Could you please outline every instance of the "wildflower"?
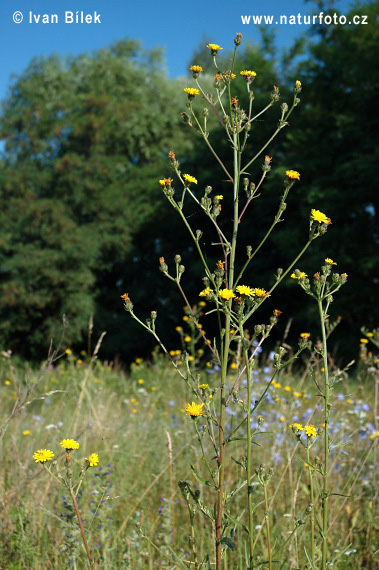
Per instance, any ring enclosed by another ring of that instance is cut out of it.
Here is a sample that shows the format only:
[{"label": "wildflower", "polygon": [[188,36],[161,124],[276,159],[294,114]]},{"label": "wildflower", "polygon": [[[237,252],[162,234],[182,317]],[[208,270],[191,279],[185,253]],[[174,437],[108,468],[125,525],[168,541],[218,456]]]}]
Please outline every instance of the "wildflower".
[{"label": "wildflower", "polygon": [[311,219],[319,223],[324,223],[328,225],[331,224],[331,220],[325,214],[318,210],[314,209],[312,209],[311,212]]},{"label": "wildflower", "polygon": [[33,458],[34,458],[36,463],[41,462],[41,463],[45,463],[46,461],[50,461],[55,456],[53,452],[49,450],[45,449],[40,449],[42,450],[39,450],[33,454]]},{"label": "wildflower", "polygon": [[333,261],[333,260],[329,258],[325,258],[325,261],[327,264],[332,266],[333,265],[337,265],[337,263]]},{"label": "wildflower", "polygon": [[237,106],[238,102],[238,98],[234,97],[231,100],[231,104],[235,109]]},{"label": "wildflower", "polygon": [[23,433],[24,436],[27,436],[32,435],[30,431],[31,430],[24,430]]},{"label": "wildflower", "polygon": [[69,355],[73,353],[72,352],[70,349],[66,349],[65,354]]},{"label": "wildflower", "polygon": [[10,384],[11,386],[11,381],[7,380],[5,380],[5,385],[9,386]]},{"label": "wildflower", "polygon": [[224,49],[217,44],[209,43],[206,47],[211,50],[211,54],[213,58],[214,57],[218,54],[218,51]]},{"label": "wildflower", "polygon": [[240,72],[240,75],[246,80],[251,79],[257,76],[255,75],[257,75],[255,71],[249,70],[244,70]]},{"label": "wildflower", "polygon": [[317,431],[314,425],[306,425],[305,427],[304,425],[304,430],[308,438],[313,439],[315,439],[317,436]]},{"label": "wildflower", "polygon": [[282,311],[276,309],[273,311],[273,315],[276,317],[279,317],[282,313]]},{"label": "wildflower", "polygon": [[236,289],[240,295],[251,296],[255,295],[254,294],[254,290],[250,287],[243,285],[239,286]]},{"label": "wildflower", "polygon": [[[213,292],[213,290],[208,287],[207,287],[199,293],[199,296],[204,297],[208,296],[209,294]],[[187,318],[188,320],[188,317]]]},{"label": "wildflower", "polygon": [[243,37],[241,33],[237,33],[236,36],[236,38],[234,40],[235,45],[238,46],[242,43],[242,37]]},{"label": "wildflower", "polygon": [[302,396],[302,394],[297,391],[294,391],[293,394],[295,398],[301,398]]},{"label": "wildflower", "polygon": [[236,296],[232,290],[225,288],[219,290],[218,295],[221,298],[225,300],[229,300],[236,297]]},{"label": "wildflower", "polygon": [[310,337],[312,335],[308,332],[302,332],[304,333],[300,333],[300,337],[306,339]]},{"label": "wildflower", "polygon": [[175,153],[173,151],[169,151],[168,155],[169,157],[172,161],[175,160]]},{"label": "wildflower", "polygon": [[255,288],[253,289],[253,293],[256,297],[265,298],[272,296],[265,290],[266,289],[261,288]]},{"label": "wildflower", "polygon": [[295,275],[297,274],[295,272],[291,274],[291,278],[295,279],[299,279],[306,278],[307,276],[307,274],[305,272],[299,271],[299,275]]},{"label": "wildflower", "polygon": [[126,301],[130,301],[129,295],[127,293],[123,293],[125,294],[121,295],[121,298],[125,300]]},{"label": "wildflower", "polygon": [[[218,195],[216,196],[217,200],[223,200],[223,195]],[[224,261],[223,263],[225,263]]]},{"label": "wildflower", "polygon": [[290,392],[291,391],[291,387],[287,386],[285,386],[284,389],[286,392]]},{"label": "wildflower", "polygon": [[187,335],[184,339],[185,342],[190,342],[191,341],[191,337]]},{"label": "wildflower", "polygon": [[192,100],[195,96],[200,94],[200,92],[198,89],[194,88],[187,87],[189,88],[184,88],[184,90],[187,94],[188,95],[188,99]]},{"label": "wildflower", "polygon": [[300,173],[296,171],[292,170],[289,170],[285,173],[288,178],[292,180],[300,180]]},{"label": "wildflower", "polygon": [[166,178],[159,180],[159,184],[160,184],[162,188],[166,188],[170,187],[171,184],[173,180],[173,179],[169,177],[167,178]]},{"label": "wildflower", "polygon": [[183,177],[188,184],[194,183],[195,184],[199,183],[198,182],[196,178],[188,174],[184,174]]},{"label": "wildflower", "polygon": [[361,344],[367,344],[369,342],[368,339],[364,338],[361,338],[360,341]]},{"label": "wildflower", "polygon": [[294,87],[294,92],[295,94],[300,93],[301,89],[302,89],[302,85],[300,81],[298,80],[296,80]]},{"label": "wildflower", "polygon": [[209,384],[202,384],[198,386],[200,387],[199,388],[203,390],[205,390],[209,388]]},{"label": "wildflower", "polygon": [[198,75],[198,74],[202,72],[203,70],[202,66],[198,65],[191,65],[189,69],[193,72],[193,75],[195,79]]},{"label": "wildflower", "polygon": [[297,433],[300,431],[304,431],[302,424],[296,423],[293,424],[289,426],[294,431]]},{"label": "wildflower", "polygon": [[140,378],[139,380],[138,378],[138,384],[142,385],[144,383],[144,379]]},{"label": "wildflower", "polygon": [[194,418],[199,416],[203,414],[204,413],[202,409],[204,405],[203,403],[201,404],[197,404],[193,402],[192,403],[192,404],[187,403],[185,407],[187,414],[188,415]]},{"label": "wildflower", "polygon": [[98,464],[99,460],[98,454],[97,453],[93,453],[86,459],[88,462],[90,467],[95,466]]},{"label": "wildflower", "polygon": [[60,442],[60,445],[68,451],[72,450],[80,448],[79,447],[79,443],[72,439],[65,439]]},{"label": "wildflower", "polygon": [[265,159],[265,163],[270,164],[272,162],[272,158],[267,155],[266,154],[264,161]]}]

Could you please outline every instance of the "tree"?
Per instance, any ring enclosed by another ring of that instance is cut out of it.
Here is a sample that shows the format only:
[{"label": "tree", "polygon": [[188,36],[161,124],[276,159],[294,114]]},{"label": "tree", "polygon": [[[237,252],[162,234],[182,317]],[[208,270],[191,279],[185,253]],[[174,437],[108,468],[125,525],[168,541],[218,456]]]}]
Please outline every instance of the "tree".
[{"label": "tree", "polygon": [[0,343],[23,355],[42,358],[46,353],[50,338],[55,335],[63,314],[67,323],[66,338],[67,343],[80,342],[90,315],[107,305],[109,289],[116,290],[133,243],[133,237],[160,207],[162,200],[155,181],[160,177],[162,161],[174,142],[182,140],[178,98],[180,92],[164,75],[160,51],[143,52],[137,42],[126,40],[95,53],[66,59],[54,57],[34,59],[27,69],[11,85],[8,98],[3,102],[0,120],[0,137],[6,144],[0,163]]}]

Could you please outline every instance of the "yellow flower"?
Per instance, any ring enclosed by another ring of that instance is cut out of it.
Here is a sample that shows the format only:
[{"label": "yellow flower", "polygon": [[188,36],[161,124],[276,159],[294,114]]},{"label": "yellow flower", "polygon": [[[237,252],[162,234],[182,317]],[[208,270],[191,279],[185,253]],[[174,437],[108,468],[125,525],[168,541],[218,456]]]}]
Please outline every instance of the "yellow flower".
[{"label": "yellow flower", "polygon": [[233,361],[230,365],[230,368],[233,370],[237,369],[237,364],[234,362]]},{"label": "yellow flower", "polygon": [[198,182],[196,178],[188,174],[184,174],[183,177],[188,184],[194,183],[195,184],[199,183]]},{"label": "yellow flower", "polygon": [[266,298],[271,296],[265,289],[261,288],[254,288],[253,290],[253,294],[258,297],[262,298]]},{"label": "yellow flower", "polygon": [[308,275],[304,272],[300,271],[299,273],[299,277],[297,277],[296,273],[293,273],[291,274],[291,278],[296,279],[300,279],[308,277],[306,276]]},{"label": "yellow flower", "polygon": [[173,179],[169,177],[167,178],[166,178],[159,180],[159,183],[163,189],[163,187],[169,188],[173,180]]},{"label": "yellow flower", "polygon": [[313,439],[317,437],[317,431],[314,425],[306,425],[305,427],[304,425],[304,430],[308,438],[312,438]]},{"label": "yellow flower", "polygon": [[209,388],[209,384],[202,384],[198,386],[200,387],[199,388],[203,390],[205,390]]},{"label": "yellow flower", "polygon": [[218,51],[224,49],[217,44],[209,43],[206,47],[211,50],[211,55],[213,56],[217,55]]},{"label": "yellow flower", "polygon": [[181,326],[178,326],[174,329],[178,332],[179,332],[183,330]]},{"label": "yellow flower", "polygon": [[282,415],[279,419],[280,422],[285,422],[286,420],[287,419],[283,416]]},{"label": "yellow flower", "polygon": [[70,349],[66,349],[65,354],[69,355],[73,353],[72,352]]},{"label": "yellow flower", "polygon": [[250,287],[243,285],[239,286],[237,286],[236,291],[241,295],[249,296],[253,296],[254,294],[254,290]]},{"label": "yellow flower", "polygon": [[139,380],[138,378],[138,384],[142,385],[144,383],[144,379],[140,378]]},{"label": "yellow flower", "polygon": [[190,100],[194,98],[195,96],[200,94],[200,92],[198,89],[194,88],[193,88],[187,87],[189,88],[184,88],[184,92],[186,92]]},{"label": "yellow flower", "polygon": [[11,386],[11,381],[7,380],[5,380],[5,385],[9,386],[10,384]]},{"label": "yellow flower", "polygon": [[24,430],[23,433],[24,436],[27,436],[32,435],[30,431],[31,430]]},{"label": "yellow flower", "polygon": [[306,338],[305,339],[310,337],[312,335],[308,332],[302,332],[304,333],[300,333],[300,337],[302,338]]},{"label": "yellow flower", "polygon": [[186,342],[190,342],[191,341],[191,337],[187,335],[186,337],[185,335],[184,341]]},{"label": "yellow flower", "polygon": [[223,200],[223,195],[218,195],[215,197],[219,200]]},{"label": "yellow flower", "polygon": [[95,466],[98,464],[99,460],[98,454],[97,453],[93,453],[87,458],[86,459],[89,463],[89,465],[90,467]]},{"label": "yellow flower", "polygon": [[300,173],[297,171],[291,170],[289,170],[285,173],[289,179],[294,180],[300,180]]},{"label": "yellow flower", "polygon": [[333,261],[333,260],[329,258],[325,258],[325,261],[327,264],[332,266],[333,265],[337,265],[337,263]]},{"label": "yellow flower", "polygon": [[370,332],[366,333],[366,336],[370,338],[371,338],[375,335],[374,334],[373,332]]},{"label": "yellow flower", "polygon": [[295,85],[297,88],[301,87],[302,84],[301,83],[299,80],[296,80]]},{"label": "yellow flower", "polygon": [[311,218],[315,221],[319,223],[324,223],[328,225],[331,224],[331,220],[325,214],[318,210],[314,209],[312,209],[311,212]]},{"label": "yellow flower", "polygon": [[193,72],[197,74],[203,71],[203,70],[202,66],[198,65],[191,65],[189,69]]},{"label": "yellow flower", "polygon": [[252,78],[256,76],[257,75],[255,71],[249,70],[244,70],[240,72],[240,75],[245,79]]},{"label": "yellow flower", "polygon": [[207,287],[199,293],[199,296],[204,297],[208,296],[209,294],[213,292],[213,290],[208,287]]},{"label": "yellow flower", "polygon": [[234,296],[236,296],[233,291],[226,288],[224,289],[219,290],[218,295],[221,298],[225,300],[229,300],[236,297]]},{"label": "yellow flower", "polygon": [[296,391],[293,392],[294,397],[298,398],[302,397],[302,394]]},{"label": "yellow flower", "polygon": [[36,463],[41,462],[41,463],[45,463],[46,461],[50,461],[55,456],[53,452],[49,450],[45,449],[41,449],[34,453],[33,458],[34,458]]},{"label": "yellow flower", "polygon": [[367,344],[369,342],[368,339],[364,338],[361,338],[360,341],[361,344]]},{"label": "yellow flower", "polygon": [[302,425],[302,424],[297,423],[293,423],[295,424],[288,426],[295,431],[296,431],[296,433],[300,431],[303,431],[304,429]]},{"label": "yellow flower", "polygon": [[195,417],[202,415],[204,413],[202,409],[204,405],[203,403],[201,404],[197,404],[193,402],[192,403],[192,404],[187,403],[185,407],[188,416]]},{"label": "yellow flower", "polygon": [[286,392],[290,392],[291,391],[291,387],[287,386],[286,385],[284,389]]},{"label": "yellow flower", "polygon": [[79,443],[72,439],[65,439],[60,442],[60,445],[64,448],[69,451],[74,449],[78,449],[79,447]]}]

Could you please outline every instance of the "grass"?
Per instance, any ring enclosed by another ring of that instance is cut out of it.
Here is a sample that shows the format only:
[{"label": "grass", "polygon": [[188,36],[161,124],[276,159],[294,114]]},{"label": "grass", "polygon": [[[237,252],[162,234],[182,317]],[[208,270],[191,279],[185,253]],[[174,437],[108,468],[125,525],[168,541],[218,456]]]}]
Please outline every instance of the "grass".
[{"label": "grass", "polygon": [[[34,385],[33,395],[11,420],[2,438],[0,490],[0,569],[88,568],[84,550],[69,524],[71,514],[61,488],[33,459],[33,453],[40,448],[52,449],[60,462],[65,456],[58,443],[65,438],[75,438],[81,445],[75,456],[76,470],[90,453],[99,453],[100,465],[89,469],[82,485],[79,503],[95,568],[149,569],[160,567],[172,568],[162,554],[172,546],[190,568],[191,550],[188,510],[177,484],[178,480],[191,481],[194,490],[197,483],[190,466],[205,479],[208,473],[201,458],[192,419],[185,415],[184,406],[193,397],[164,357],[156,354],[149,363],[137,359],[127,374],[109,364],[96,361],[90,366],[85,355],[67,354],[43,372],[26,369],[13,369],[7,356],[1,363],[2,416],[0,422],[5,426],[17,398]],[[253,429],[260,423],[263,433],[254,438],[253,465],[256,471],[273,469],[265,501],[264,490],[255,476],[252,487],[254,504],[255,550],[264,562],[267,558],[267,532],[270,531],[274,568],[292,569],[308,567],[304,544],[309,544],[310,523],[310,475],[306,451],[288,425],[297,422],[321,427],[321,406],[312,381],[301,369],[298,373],[284,372],[273,385],[252,424]],[[362,370],[353,380],[342,374],[333,402],[331,430],[336,447],[331,450],[330,489],[330,553],[337,557],[333,568],[378,568],[375,556],[375,462],[378,439],[375,435],[374,385],[371,374]],[[231,540],[235,550],[227,549],[224,568],[240,570],[246,568],[244,532],[237,523]],[[235,484],[242,479],[243,443],[237,440],[228,447],[225,474]],[[206,557],[213,530],[205,517],[196,513],[196,525],[202,528],[195,537],[200,561]],[[270,376],[271,364],[268,355],[261,355],[261,365],[254,372],[253,399],[260,394]],[[228,432],[239,424],[240,407],[230,401],[226,411]],[[316,468],[322,452],[321,436],[311,448],[311,462]],[[235,500],[242,521],[246,523],[245,497],[237,494]],[[317,523],[320,513],[320,501],[315,500],[316,552],[321,546]],[[135,523],[140,523],[149,537],[162,550],[156,550],[138,532]],[[212,386],[213,367],[202,372],[201,381]],[[207,491],[202,491],[201,501],[207,505]],[[317,473],[313,473],[315,490],[317,496]],[[227,381],[232,382],[234,371],[230,369]],[[286,547],[279,551],[281,545],[288,540]]]}]

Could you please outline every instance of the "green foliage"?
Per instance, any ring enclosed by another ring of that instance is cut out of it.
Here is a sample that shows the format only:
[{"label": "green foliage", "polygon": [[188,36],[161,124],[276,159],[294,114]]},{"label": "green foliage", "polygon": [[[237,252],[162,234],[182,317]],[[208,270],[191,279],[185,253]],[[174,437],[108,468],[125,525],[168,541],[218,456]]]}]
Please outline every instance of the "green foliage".
[{"label": "green foliage", "polygon": [[28,68],[12,85],[0,118],[0,138],[5,141],[5,151],[0,162],[0,285],[2,297],[0,309],[0,343],[27,356],[43,355],[64,313],[68,317],[67,342],[79,342],[91,314],[109,304],[110,291],[116,292],[118,281],[126,276],[120,271],[132,249],[133,236],[160,206],[161,198],[156,189],[156,179],[160,173],[160,161],[175,140],[181,140],[177,88],[166,80],[159,52],[143,52],[136,42],[126,40],[106,49],[65,60],[57,57],[33,60]]}]

